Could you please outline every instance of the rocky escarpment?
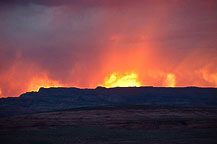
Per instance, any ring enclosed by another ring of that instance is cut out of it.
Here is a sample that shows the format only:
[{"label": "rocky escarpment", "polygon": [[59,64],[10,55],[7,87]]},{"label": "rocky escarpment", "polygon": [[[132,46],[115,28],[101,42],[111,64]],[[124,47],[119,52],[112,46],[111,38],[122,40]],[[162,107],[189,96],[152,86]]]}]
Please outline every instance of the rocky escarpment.
[{"label": "rocky escarpment", "polygon": [[208,107],[217,107],[217,88],[199,88],[195,87],[177,88],[150,87],[137,87],[115,88],[107,88],[99,87],[95,89],[64,88],[42,88],[37,92],[28,92],[16,98],[4,98],[0,99],[0,116],[7,116],[20,114],[40,112],[50,111],[62,109],[67,109],[79,107],[88,107],[108,105],[135,105],[139,104],[154,105],[168,105],[173,106]]}]

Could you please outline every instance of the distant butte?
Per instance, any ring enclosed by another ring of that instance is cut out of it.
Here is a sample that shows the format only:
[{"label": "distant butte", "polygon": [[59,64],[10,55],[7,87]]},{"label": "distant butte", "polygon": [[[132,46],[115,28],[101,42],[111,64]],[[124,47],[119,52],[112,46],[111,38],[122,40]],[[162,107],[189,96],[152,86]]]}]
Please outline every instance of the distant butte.
[{"label": "distant butte", "polygon": [[14,97],[4,98],[0,99],[0,116],[8,116],[20,114],[32,113],[50,111],[66,109],[85,107],[109,106],[120,105],[157,105],[176,106],[199,107],[211,107],[217,108],[217,88],[210,88],[188,87],[167,88],[163,87],[153,87],[149,86],[147,87],[122,87],[110,88],[98,87],[95,89],[82,89],[71,87],[73,88],[66,88],[62,87],[58,88],[42,88],[37,92],[28,92],[23,94],[19,97],[15,98]]}]

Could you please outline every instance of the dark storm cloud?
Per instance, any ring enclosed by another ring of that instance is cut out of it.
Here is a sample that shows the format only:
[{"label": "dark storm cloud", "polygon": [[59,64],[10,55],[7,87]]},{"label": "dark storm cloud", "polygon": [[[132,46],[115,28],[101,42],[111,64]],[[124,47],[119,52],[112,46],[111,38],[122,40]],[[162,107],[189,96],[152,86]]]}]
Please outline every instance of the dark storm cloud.
[{"label": "dark storm cloud", "polygon": [[[18,5],[14,7],[6,7],[0,14],[0,18],[4,20],[0,22],[0,28],[1,32],[0,37],[0,55],[2,55],[0,63],[0,73],[9,71],[12,67],[16,67],[16,61],[20,60],[24,63],[28,62],[34,64],[36,68],[41,69],[48,73],[49,77],[65,82],[66,81],[72,81],[69,77],[73,76],[75,81],[80,81],[80,83],[85,83],[77,75],[81,70],[83,77],[81,78],[87,79],[91,74],[100,64],[101,51],[103,51],[108,38],[108,32],[104,30],[103,17],[108,14],[103,10],[95,9],[96,8],[80,9],[74,8],[70,6],[56,7],[46,7],[48,6],[33,4],[35,5]],[[93,70],[92,65],[96,65]],[[16,71],[21,71],[18,67]],[[26,69],[28,69],[28,65],[26,65]],[[87,70],[92,69],[91,72]]]},{"label": "dark storm cloud", "polygon": [[184,0],[186,1],[180,0],[132,0],[134,1],[130,0],[1,0],[0,3],[3,4],[13,4],[22,5],[35,4],[51,6],[66,5],[77,5],[96,6],[101,6],[99,5],[108,6],[122,6],[127,4],[134,5],[137,3],[140,5],[151,3],[157,4],[174,3],[179,4],[183,4],[186,6],[190,5],[193,6],[190,4],[194,3],[194,5],[202,4],[209,7],[211,6],[213,7],[217,3],[216,0],[196,0],[198,1],[192,0]]},{"label": "dark storm cloud", "polygon": [[[76,6],[77,5],[81,5],[89,7],[93,7],[101,5],[105,5],[120,4],[128,3],[131,1],[124,1],[124,2],[121,0],[3,0],[1,1],[0,2],[2,4],[14,4],[21,5],[36,4],[40,5],[53,6],[68,5],[72,5]],[[136,1],[140,1],[142,0],[138,0]]]},{"label": "dark storm cloud", "polygon": [[77,1],[78,0],[60,0],[62,1],[58,0],[1,0],[0,3],[3,4],[11,4],[24,5],[33,4],[48,5],[59,5],[69,3],[73,3]]}]

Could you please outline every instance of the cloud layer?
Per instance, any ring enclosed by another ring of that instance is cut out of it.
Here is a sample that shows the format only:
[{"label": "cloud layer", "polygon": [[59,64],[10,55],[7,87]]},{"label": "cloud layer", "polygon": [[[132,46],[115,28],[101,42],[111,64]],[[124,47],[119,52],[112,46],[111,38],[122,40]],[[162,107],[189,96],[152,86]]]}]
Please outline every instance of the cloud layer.
[{"label": "cloud layer", "polygon": [[170,0],[166,1],[154,0],[137,0],[133,1],[129,0],[62,0],[9,0],[5,1],[1,1],[0,12],[0,84],[1,96],[16,96],[25,91],[30,90],[29,87],[35,83],[39,83],[39,85],[45,81],[63,86],[94,87],[103,83],[104,79],[114,72],[121,73],[128,73],[133,72],[138,73],[141,83],[145,85],[164,86],[169,74],[173,74],[176,79],[176,86],[186,86],[190,85],[203,86],[217,86],[217,26],[217,4],[215,0],[209,0],[205,1],[201,0],[196,1],[192,0]]}]

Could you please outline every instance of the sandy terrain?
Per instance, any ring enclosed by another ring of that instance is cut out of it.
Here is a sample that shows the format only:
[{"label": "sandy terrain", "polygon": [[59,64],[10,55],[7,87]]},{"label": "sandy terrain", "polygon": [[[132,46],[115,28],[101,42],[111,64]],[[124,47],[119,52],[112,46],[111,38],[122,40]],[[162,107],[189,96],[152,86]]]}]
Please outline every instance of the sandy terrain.
[{"label": "sandy terrain", "polygon": [[10,143],[13,143],[12,138],[18,143],[28,143],[31,141],[39,141],[47,143],[60,143],[59,139],[63,138],[66,143],[134,143],[163,143],[167,142],[178,143],[217,143],[217,109],[205,108],[166,107],[164,106],[118,106],[116,107],[108,107],[72,109],[71,110],[51,112],[1,118],[0,121],[0,138]]}]

